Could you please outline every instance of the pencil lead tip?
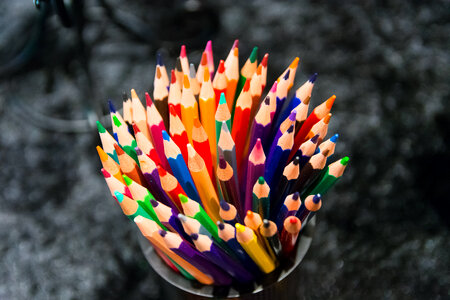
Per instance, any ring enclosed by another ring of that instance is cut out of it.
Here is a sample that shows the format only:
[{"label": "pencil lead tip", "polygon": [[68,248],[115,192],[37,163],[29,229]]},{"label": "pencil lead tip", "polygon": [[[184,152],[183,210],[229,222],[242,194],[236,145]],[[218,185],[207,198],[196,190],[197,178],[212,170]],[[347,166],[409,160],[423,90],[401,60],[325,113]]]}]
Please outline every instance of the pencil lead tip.
[{"label": "pencil lead tip", "polygon": [[205,66],[206,64],[207,66],[207,53],[204,51],[202,54],[201,61],[201,65]]},{"label": "pencil lead tip", "polygon": [[136,123],[133,123],[132,125],[134,133],[135,133],[135,135],[140,132],[140,130],[138,126],[137,127]]},{"label": "pencil lead tip", "polygon": [[199,235],[196,233],[194,233],[190,235],[191,238],[196,241],[197,239],[198,241]]},{"label": "pencil lead tip", "polygon": [[177,57],[176,62],[176,69],[178,72],[182,72],[182,66],[180,57]]},{"label": "pencil lead tip", "polygon": [[293,161],[294,166],[295,165],[299,165],[300,161],[300,160],[299,156],[296,156]]},{"label": "pencil lead tip", "polygon": [[299,193],[300,192],[296,192],[292,195],[292,199],[294,200],[298,200],[300,198]]},{"label": "pencil lead tip", "polygon": [[222,157],[219,157],[219,168],[221,169],[225,169],[227,164],[226,159],[225,161],[224,157],[220,156]]},{"label": "pencil lead tip", "polygon": [[253,49],[249,58],[250,62],[253,63],[256,61],[258,52],[258,47],[255,46]]},{"label": "pencil lead tip", "polygon": [[110,112],[112,113],[116,113],[116,110],[112,102],[112,100],[108,99],[108,103]]},{"label": "pencil lead tip", "polygon": [[149,107],[153,105],[152,99],[151,98],[148,92],[146,92],[145,95],[146,101],[146,105]]},{"label": "pencil lead tip", "polygon": [[311,143],[312,141],[315,145],[317,143],[319,136],[319,134],[317,134],[312,138],[311,139]]},{"label": "pencil lead tip", "polygon": [[260,176],[258,179],[258,184],[263,185],[265,182],[265,180],[263,176]]},{"label": "pencil lead tip", "polygon": [[250,81],[247,77],[242,91],[243,92],[247,92],[249,90],[250,86]]},{"label": "pencil lead tip", "polygon": [[186,49],[185,45],[182,45],[181,48],[180,52],[180,56],[181,58],[185,58],[186,56]]},{"label": "pencil lead tip", "polygon": [[206,51],[207,50],[208,51],[212,51],[212,44],[211,40],[209,40],[206,45],[205,50]]},{"label": "pencil lead tip", "polygon": [[278,84],[276,80],[273,84],[273,86],[272,86],[270,91],[273,93],[275,93],[277,90],[277,84]]},{"label": "pencil lead tip", "polygon": [[263,67],[267,67],[268,59],[269,55],[270,54],[266,53],[263,58],[261,62],[261,64]]},{"label": "pencil lead tip", "polygon": [[290,69],[288,69],[284,77],[284,80],[288,80],[288,79],[290,75]]},{"label": "pencil lead tip", "polygon": [[102,167],[101,171],[104,177],[107,178],[111,177],[111,175],[108,171],[103,168]]},{"label": "pencil lead tip", "polygon": [[265,219],[263,220],[263,224],[262,224],[264,228],[266,228],[270,227],[270,223],[269,220]]},{"label": "pencil lead tip", "polygon": [[309,82],[314,83],[315,83],[316,79],[317,79],[318,73],[314,73],[314,74],[310,76],[309,81]]},{"label": "pencil lead tip", "polygon": [[289,218],[289,223],[294,224],[296,224],[298,222],[298,218],[296,218],[292,217],[294,218]]},{"label": "pencil lead tip", "polygon": [[97,128],[100,133],[102,133],[106,132],[106,130],[100,122],[101,121],[96,121]]},{"label": "pencil lead tip", "polygon": [[134,149],[137,155],[140,156],[144,153],[142,151],[139,147],[135,147],[135,149]]},{"label": "pencil lead tip", "polygon": [[185,74],[183,78],[183,84],[184,88],[188,89],[189,87],[190,89],[190,84],[188,76]]},{"label": "pencil lead tip", "polygon": [[220,206],[222,210],[226,211],[230,210],[231,207],[230,206],[226,201],[222,200],[220,202]]},{"label": "pencil lead tip", "polygon": [[224,104],[228,103],[226,102],[226,98],[224,93],[221,93],[220,96],[219,105]]},{"label": "pencil lead tip", "polygon": [[193,63],[191,63],[190,66],[189,70],[189,74],[190,78],[195,78],[196,76],[196,71],[195,67]]},{"label": "pencil lead tip", "polygon": [[181,221],[179,222],[185,223],[187,221],[187,217],[184,215],[180,213],[177,215],[177,218]]},{"label": "pencil lead tip", "polygon": [[270,105],[270,98],[271,97],[267,96],[266,97],[264,100],[265,105]]},{"label": "pencil lead tip", "polygon": [[236,39],[233,44],[232,49],[240,47],[239,46],[239,41],[240,40]]},{"label": "pencil lead tip", "polygon": [[321,194],[317,194],[313,196],[313,201],[316,205],[317,204],[321,201]]},{"label": "pencil lead tip", "polygon": [[124,198],[123,194],[117,191],[114,191],[114,194],[118,202],[120,203],[122,202]]},{"label": "pencil lead tip", "polygon": [[178,196],[180,200],[181,203],[187,203],[189,199],[188,198],[188,197],[182,194],[179,194]]},{"label": "pencil lead tip", "polygon": [[163,66],[163,62],[161,54],[158,52],[156,54],[156,60],[157,66]]},{"label": "pencil lead tip", "polygon": [[132,183],[131,177],[130,179],[127,175],[123,174],[122,176],[127,186],[130,186]]},{"label": "pencil lead tip", "polygon": [[240,223],[236,223],[235,226],[237,232],[241,233],[245,231],[245,226],[241,225]]},{"label": "pencil lead tip", "polygon": [[341,159],[341,164],[345,166],[347,165],[349,161],[349,157],[347,156]]},{"label": "pencil lead tip", "polygon": [[150,199],[150,200],[152,207],[156,207],[160,204],[154,199]]},{"label": "pencil lead tip", "polygon": [[290,126],[287,131],[288,134],[293,132],[294,130],[294,125],[293,124],[291,125]]},{"label": "pencil lead tip", "polygon": [[170,141],[170,138],[168,134],[165,130],[162,130],[162,136],[164,140],[169,141]]},{"label": "pencil lead tip", "polygon": [[113,117],[113,121],[114,125],[117,125],[115,126],[120,127],[122,125],[118,118],[114,115]]},{"label": "pencil lead tip", "polygon": [[254,215],[253,211],[249,210],[248,210],[246,214],[247,217],[249,218],[253,218],[254,216]]},{"label": "pencil lead tip", "polygon": [[171,84],[174,84],[176,81],[176,77],[175,72],[172,68],[171,73]]},{"label": "pencil lead tip", "polygon": [[224,60],[220,60],[219,66],[217,72],[219,73],[223,73],[225,71]]},{"label": "pencil lead tip", "polygon": [[218,220],[216,224],[217,224],[219,230],[224,230],[225,227],[224,223],[223,223],[219,221]]},{"label": "pencil lead tip", "polygon": [[161,229],[159,229],[158,232],[160,235],[160,236],[164,238],[166,236],[167,232]]},{"label": "pencil lead tip", "polygon": [[122,99],[123,101],[127,101],[128,100],[128,96],[126,92],[124,90],[122,93]]},{"label": "pencil lead tip", "polygon": [[339,133],[338,135],[337,133],[331,137],[330,140],[331,142],[336,143],[339,137]]}]

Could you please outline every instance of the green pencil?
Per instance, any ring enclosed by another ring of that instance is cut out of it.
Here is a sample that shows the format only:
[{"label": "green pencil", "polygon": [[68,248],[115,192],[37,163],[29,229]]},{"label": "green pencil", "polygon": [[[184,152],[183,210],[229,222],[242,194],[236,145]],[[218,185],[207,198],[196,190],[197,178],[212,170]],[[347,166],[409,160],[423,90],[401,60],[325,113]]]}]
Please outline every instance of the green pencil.
[{"label": "green pencil", "polygon": [[309,195],[321,194],[322,195],[326,194],[329,189],[341,178],[348,163],[349,158],[347,156],[329,165],[323,175],[319,177],[315,184],[311,185],[311,188],[307,189],[306,193],[302,194],[302,198]]}]

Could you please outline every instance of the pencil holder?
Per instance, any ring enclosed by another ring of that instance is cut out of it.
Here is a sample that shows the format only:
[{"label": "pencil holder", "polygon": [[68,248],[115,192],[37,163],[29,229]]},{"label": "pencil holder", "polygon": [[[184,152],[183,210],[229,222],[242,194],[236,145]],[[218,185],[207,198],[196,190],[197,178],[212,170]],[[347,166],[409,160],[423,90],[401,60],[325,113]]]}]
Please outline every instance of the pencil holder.
[{"label": "pencil holder", "polygon": [[146,258],[153,269],[162,279],[161,284],[162,299],[209,299],[213,298],[220,299],[262,299],[275,299],[279,300],[288,299],[297,299],[296,293],[298,289],[298,285],[301,281],[301,274],[299,266],[307,252],[311,244],[316,224],[316,217],[313,217],[302,230],[299,236],[295,252],[293,256],[280,262],[280,266],[273,272],[264,276],[257,281],[247,286],[232,286],[228,287],[203,285],[195,281],[191,281],[176,273],[169,268],[160,258],[155,252],[150,243],[141,235],[139,235],[139,243]]}]

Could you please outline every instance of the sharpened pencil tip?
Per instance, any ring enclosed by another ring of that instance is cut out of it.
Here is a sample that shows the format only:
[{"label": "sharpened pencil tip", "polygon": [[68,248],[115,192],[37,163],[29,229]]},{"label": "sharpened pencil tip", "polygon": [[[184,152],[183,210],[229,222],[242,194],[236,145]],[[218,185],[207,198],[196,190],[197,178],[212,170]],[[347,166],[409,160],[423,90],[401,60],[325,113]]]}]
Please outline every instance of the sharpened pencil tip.
[{"label": "sharpened pencil tip", "polygon": [[336,143],[339,137],[339,134],[334,134],[336,135],[333,135],[330,139],[331,142]]},{"label": "sharpened pencil tip", "polygon": [[123,194],[117,191],[114,191],[114,194],[118,202],[120,203],[122,202],[124,198]]},{"label": "sharpened pencil tip", "polygon": [[310,76],[309,80],[312,84],[313,83],[316,81],[318,75],[319,74],[315,73],[314,74]]},{"label": "sharpened pencil tip", "polygon": [[222,200],[220,202],[220,206],[222,210],[226,211],[230,210],[231,207],[230,206],[226,201]]},{"label": "sharpened pencil tip", "polygon": [[269,228],[270,226],[270,224],[269,220],[265,219],[263,220],[263,224],[262,224],[264,228]]},{"label": "sharpened pencil tip", "polygon": [[254,47],[249,58],[250,62],[253,63],[256,61],[258,52],[258,47]]},{"label": "sharpened pencil tip", "polygon": [[112,113],[116,113],[116,111],[115,107],[112,102],[112,100],[108,99],[108,103],[110,112]]},{"label": "sharpened pencil tip", "polygon": [[178,195],[179,198],[181,203],[187,203],[189,199],[185,195],[181,194]]},{"label": "sharpened pencil tip", "polygon": [[319,134],[317,134],[312,138],[311,139],[311,143],[312,141],[315,145],[317,143],[319,136]]},{"label": "sharpened pencil tip", "polygon": [[106,132],[106,130],[103,126],[99,121],[96,121],[97,128],[100,133],[102,133]]},{"label": "sharpened pencil tip", "polygon": [[179,220],[183,223],[185,223],[187,221],[187,217],[184,215],[180,213],[177,215],[177,216]]},{"label": "sharpened pencil tip", "polygon": [[298,200],[300,198],[299,193],[300,192],[295,192],[292,197],[293,200]]},{"label": "sharpened pencil tip", "polygon": [[150,201],[153,207],[157,207],[159,204],[156,200],[152,199]]},{"label": "sharpened pencil tip", "polygon": [[341,159],[341,164],[345,166],[347,165],[349,161],[349,157],[347,156]]},{"label": "sharpened pencil tip", "polygon": [[122,99],[123,101],[127,101],[128,100],[128,96],[126,92],[122,92]]},{"label": "sharpened pencil tip", "polygon": [[223,73],[225,71],[224,60],[220,60],[219,66],[217,72],[219,73]]},{"label": "sharpened pencil tip", "polygon": [[235,226],[237,232],[241,233],[245,231],[245,226],[241,225],[240,223],[236,223]]},{"label": "sharpened pencil tip", "polygon": [[144,153],[142,151],[139,147],[135,147],[135,149],[134,149],[137,155],[140,156]]},{"label": "sharpened pencil tip", "polygon": [[226,98],[224,93],[221,93],[220,96],[219,105],[226,104],[227,102],[226,103]]},{"label": "sharpened pencil tip", "polygon": [[166,131],[164,130],[162,130],[162,136],[164,140],[169,141],[170,141],[170,137]]},{"label": "sharpened pencil tip", "polygon": [[314,194],[313,201],[316,205],[317,204],[321,201],[321,196],[320,194],[316,194],[315,196]]},{"label": "sharpened pencil tip", "polygon": [[216,222],[218,223],[216,223],[218,227],[219,230],[224,230],[225,228],[225,224],[219,221]]},{"label": "sharpened pencil tip", "polygon": [[290,73],[290,69],[288,69],[284,77],[284,80],[288,80]]},{"label": "sharpened pencil tip", "polygon": [[194,240],[198,240],[199,236],[197,233],[194,233],[189,236]]},{"label": "sharpened pencil tip", "polygon": [[161,229],[157,231],[159,232],[158,233],[163,237],[165,237],[167,233],[167,232]]},{"label": "sharpened pencil tip", "polygon": [[300,161],[300,160],[299,156],[296,156],[293,161],[294,166],[295,165],[299,165]]},{"label": "sharpened pencil tip", "polygon": [[130,186],[132,183],[131,177],[130,179],[127,175],[123,174],[122,176],[127,186]]},{"label": "sharpened pencil tip", "polygon": [[157,65],[162,66],[163,66],[163,62],[161,54],[158,52],[156,54],[156,59]]},{"label": "sharpened pencil tip", "polygon": [[263,185],[265,182],[265,180],[263,176],[260,176],[258,179],[258,184]]}]

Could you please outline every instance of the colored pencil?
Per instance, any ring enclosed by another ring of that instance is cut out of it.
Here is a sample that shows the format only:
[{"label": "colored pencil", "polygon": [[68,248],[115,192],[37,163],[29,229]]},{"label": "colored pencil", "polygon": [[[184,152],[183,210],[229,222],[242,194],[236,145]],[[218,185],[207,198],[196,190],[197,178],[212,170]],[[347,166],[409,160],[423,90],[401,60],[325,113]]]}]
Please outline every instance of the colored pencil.
[{"label": "colored pencil", "polygon": [[208,78],[210,78],[209,70],[207,71],[205,71],[207,67],[207,53],[203,51],[202,56],[199,65],[197,69],[197,73],[196,74],[197,80],[202,87],[203,83],[204,77],[205,72],[208,73]]},{"label": "colored pencil", "polygon": [[196,72],[194,64],[191,63],[190,65],[189,72],[189,78],[191,86],[192,91],[195,98],[198,102],[200,90],[200,84],[197,79],[196,76]]},{"label": "colored pencil", "polygon": [[210,145],[208,136],[202,125],[198,119],[194,119],[194,124],[192,134],[193,146],[197,153],[199,153],[204,161],[207,170],[210,177],[213,182],[215,181],[215,177],[213,172],[212,157],[210,149]]},{"label": "colored pencil", "polygon": [[[160,165],[161,161],[151,141],[143,134],[142,133],[136,125],[137,124],[133,124],[133,128],[136,141],[139,149],[152,160],[155,164]],[[140,164],[139,154],[138,156],[139,164]]]},{"label": "colored pencil", "polygon": [[114,192],[117,191],[128,196],[128,197],[132,197],[131,194],[128,189],[124,183],[125,182],[120,181],[116,178],[111,175],[108,171],[103,168],[102,167],[101,171],[113,198],[117,200],[115,197]]},{"label": "colored pencil", "polygon": [[246,61],[244,65],[241,69],[239,79],[237,86],[235,96],[235,100],[239,96],[247,78],[251,78],[256,71],[257,67],[257,63],[258,47],[254,47],[249,57]]},{"label": "colored pencil", "polygon": [[162,238],[159,234],[160,227],[153,221],[143,217],[139,216],[134,219],[136,224],[139,228],[144,237],[145,237],[154,245],[155,249],[159,249],[190,274],[196,279],[200,282],[206,285],[210,285],[214,283],[214,280],[208,275],[202,272],[190,263],[184,259],[177,255],[167,247]]},{"label": "colored pencil", "polygon": [[136,127],[138,127],[140,132],[148,139],[151,139],[147,124],[146,117],[146,110],[142,104],[142,103],[137,95],[136,91],[133,89],[131,89],[132,112],[132,119],[134,125],[135,123]]},{"label": "colored pencil", "polygon": [[288,91],[292,88],[296,73],[297,67],[298,67],[299,59],[297,56],[291,63],[288,67],[280,76],[277,80],[279,83],[285,75],[289,72],[289,77],[288,81],[289,83],[288,87]]},{"label": "colored pencil", "polygon": [[148,187],[152,194],[154,194],[157,199],[163,203],[170,206],[175,210],[180,211],[181,207],[176,201],[172,201],[168,195],[162,187],[161,180],[157,169],[157,165],[147,156],[138,148],[136,148],[136,152],[138,155],[142,173],[146,181]]},{"label": "colored pencil", "polygon": [[303,143],[302,144],[299,148],[296,154],[297,158],[298,156],[300,160],[300,167],[301,169],[308,163],[310,159],[315,153],[316,148],[318,143],[319,135],[319,133]]},{"label": "colored pencil", "polygon": [[181,194],[186,195],[185,191],[183,189],[176,178],[160,166],[157,166],[157,170],[160,177],[161,185],[164,191],[168,194],[172,201],[176,204],[178,208],[182,211],[182,208],[180,200],[178,195]]},{"label": "colored pencil", "polygon": [[135,220],[133,219],[137,216],[141,216],[147,218],[151,218],[147,211],[144,209],[140,203],[121,193],[115,190],[114,194],[123,212],[130,220]]},{"label": "colored pencil", "polygon": [[[144,178],[142,173],[137,164],[127,153],[125,153],[123,149],[116,144],[115,145],[115,149],[118,155],[120,169],[121,169],[122,173],[126,175],[135,181],[140,184],[145,184],[145,178]],[[134,148],[133,151],[135,152]]]},{"label": "colored pencil", "polygon": [[237,99],[233,116],[232,129],[232,137],[235,142],[236,148],[236,155],[238,171],[239,172],[243,158],[243,154],[249,131],[250,115],[252,105],[252,101],[249,89],[251,81],[247,80],[240,95]]},{"label": "colored pencil", "polygon": [[219,214],[221,218],[224,222],[233,226],[238,222],[241,220],[238,214],[237,210],[235,206],[222,200],[220,202],[220,207]]},{"label": "colored pencil", "polygon": [[312,187],[307,190],[306,194],[309,195],[318,194],[325,195],[328,191],[342,176],[347,165],[349,161],[349,159],[347,156],[334,162],[329,165],[323,175],[319,177],[316,183],[312,184]]},{"label": "colored pencil", "polygon": [[298,192],[295,192],[295,193],[288,195],[285,199],[283,204],[276,217],[276,224],[278,228],[279,232],[280,230],[280,233],[283,227],[283,223],[286,218],[290,216],[295,216],[302,203]]},{"label": "colored pencil", "polygon": [[262,93],[262,87],[261,78],[262,66],[259,66],[256,71],[251,78],[250,82],[250,86],[249,89],[252,101],[252,103],[250,115],[250,119],[253,119],[259,106]]},{"label": "colored pencil", "polygon": [[123,113],[123,118],[125,122],[129,125],[131,125],[133,122],[133,117],[132,110],[133,110],[132,106],[132,102],[131,100],[128,96],[126,92],[123,92],[122,96],[123,104],[123,109],[122,107]]},{"label": "colored pencil", "polygon": [[298,178],[300,173],[300,161],[299,157],[295,157],[294,160],[285,167],[282,175],[281,180],[276,189],[275,193],[271,194],[275,196],[272,200],[273,212],[276,214],[282,204],[282,202],[286,197]]},{"label": "colored pencil", "polygon": [[263,58],[260,64],[262,68],[261,69],[261,85],[262,91],[264,90],[267,82],[267,66],[269,54],[267,53],[266,53]]},{"label": "colored pencil", "polygon": [[232,282],[232,278],[227,274],[210,262],[201,254],[188,243],[183,240],[179,235],[174,233],[161,230],[159,230],[159,233],[162,237],[168,248],[178,255],[184,259],[188,261],[198,269],[204,273],[210,276],[214,279],[214,285],[230,285]]},{"label": "colored pencil", "polygon": [[313,126],[329,113],[334,103],[336,96],[334,95],[315,108],[305,121],[295,137],[294,142],[291,153],[288,160],[291,160],[295,154],[299,146],[305,141],[308,134]]},{"label": "colored pencil", "polygon": [[207,59],[207,63],[208,69],[210,73],[211,78],[215,77],[214,76],[214,69],[215,71],[214,65],[213,52],[212,48],[212,44],[211,40],[209,40],[205,48],[204,52],[206,52]]},{"label": "colored pencil", "polygon": [[180,54],[179,56],[182,68],[183,73],[185,74],[189,74],[189,63],[188,58],[186,52],[186,46],[184,45],[181,46]]},{"label": "colored pencil", "polygon": [[[224,94],[224,98],[227,88],[227,80],[225,74],[225,69],[224,62],[222,59],[220,62],[212,84],[213,86],[215,97],[216,109],[219,104],[220,98],[221,98],[221,94]],[[228,111],[231,111],[230,104],[226,104],[228,105]],[[233,101],[229,98],[228,101],[232,105]]]},{"label": "colored pencil", "polygon": [[[117,132],[118,141],[120,145],[124,152],[125,151],[127,155],[133,159],[136,163],[138,162],[136,153],[135,153],[134,149],[137,145],[136,141],[132,135],[128,132],[128,128],[127,127],[124,123],[120,122],[116,115],[113,116],[113,121],[115,125]],[[117,148],[115,148],[116,150],[117,155],[120,156],[117,152]],[[120,158],[118,157],[119,158],[119,162],[120,162]],[[113,145],[116,146],[116,144]]]},{"label": "colored pencil", "polygon": [[169,126],[169,118],[168,103],[168,99],[169,93],[167,87],[167,83],[163,81],[160,68],[157,65],[154,83],[153,97],[154,103],[162,118],[164,122],[165,127],[168,128]]},{"label": "colored pencil", "polygon": [[166,131],[162,132],[163,137],[165,154],[175,177],[176,177],[183,189],[190,198],[198,202],[200,202],[199,196],[193,180],[179,148],[173,141],[169,136]]},{"label": "colored pencil", "polygon": [[258,242],[263,248],[264,246],[264,245],[258,229],[262,224],[262,220],[261,216],[257,213],[249,210],[246,214],[244,221],[245,225],[254,231],[257,237]]},{"label": "colored pencil", "polygon": [[187,133],[183,124],[181,120],[177,114],[174,107],[170,106],[169,108],[170,112],[169,117],[170,115],[170,135],[173,140],[179,148],[184,159],[186,163],[187,161],[188,156],[187,151],[187,144],[189,144]]},{"label": "colored pencil", "polygon": [[239,41],[235,40],[231,49],[226,59],[224,64],[225,68],[225,75],[227,82],[227,86],[225,95],[226,97],[230,112],[234,113],[235,96],[237,85],[239,78]]},{"label": "colored pencil", "polygon": [[157,53],[156,56],[156,65],[155,72],[156,74],[156,69],[159,67],[161,74],[162,81],[163,81],[165,86],[168,88],[169,86],[169,80],[167,70],[163,62],[163,61],[162,57],[160,53]]},{"label": "colored pencil", "polygon": [[118,159],[117,154],[115,151],[114,144],[117,144],[117,142],[103,126],[98,120],[96,123],[100,138],[104,151],[112,158],[113,158],[116,163],[118,163]]},{"label": "colored pencil", "polygon": [[292,124],[287,131],[281,136],[277,142],[277,145],[272,145],[267,160],[267,164],[265,174],[265,178],[269,186],[272,188],[277,186],[279,181],[291,149],[293,144],[294,138],[293,132],[294,128]]},{"label": "colored pencil", "polygon": [[194,182],[196,186],[200,187],[198,191],[203,206],[208,214],[213,220],[215,222],[220,219],[219,214],[219,202],[218,197],[210,177],[207,170],[204,162],[200,155],[196,152],[192,145],[188,144],[187,146],[188,150],[188,168],[192,176]]},{"label": "colored pencil", "polygon": [[237,185],[237,178],[232,167],[229,164],[223,157],[224,156],[219,156],[219,164],[217,170],[217,177],[219,181],[224,199],[229,203],[233,204],[236,207],[241,207],[241,205],[239,193],[239,189]]},{"label": "colored pencil", "polygon": [[158,201],[151,199],[150,201],[157,216],[159,221],[168,229],[179,234],[184,238],[189,241],[189,235],[186,234],[180,221],[178,218],[178,212],[170,207],[165,205]]},{"label": "colored pencil", "polygon": [[181,118],[184,125],[190,142],[192,142],[192,135],[193,121],[195,118],[199,118],[198,109],[198,105],[190,87],[189,79],[186,74],[184,77],[182,94],[181,109]]},{"label": "colored pencil", "polygon": [[227,245],[229,249],[233,250],[233,253],[245,267],[249,269],[255,277],[259,277],[261,270],[260,272],[259,268],[242,247],[238,242],[236,238],[236,231],[234,226],[226,223],[221,223],[219,220],[217,223],[219,236]]},{"label": "colored pencil", "polygon": [[264,273],[271,273],[276,267],[274,262],[262,246],[258,243],[257,238],[253,230],[238,223],[235,225],[236,229],[236,236],[237,240],[246,252]]},{"label": "colored pencil", "polygon": [[303,188],[307,187],[308,183],[313,182],[317,176],[324,167],[326,163],[326,158],[329,151],[326,151],[313,155],[306,165],[301,169],[300,175],[293,187],[293,191],[302,191]]},{"label": "colored pencil", "polygon": [[226,102],[225,95],[222,93],[220,97],[219,105],[218,106],[215,115],[216,140],[217,144],[219,141],[220,135],[222,128],[222,122],[226,122],[228,129],[231,128],[231,115]]},{"label": "colored pencil", "polygon": [[170,172],[171,170],[170,166],[165,155],[162,135],[162,131],[166,129],[164,122],[160,114],[153,103],[148,93],[145,93],[146,101],[147,109],[146,107],[147,113],[147,124],[152,138],[153,144],[160,160],[162,167],[166,170]]},{"label": "colored pencil", "polygon": [[150,193],[148,189],[137,183],[125,175],[123,175],[127,186],[128,187],[133,198],[148,214],[151,219],[158,223],[161,228],[165,228],[161,223],[158,218],[151,204],[151,200],[154,200],[154,196]]},{"label": "colored pencil", "polygon": [[314,194],[316,195],[309,195],[304,201],[300,207],[296,215],[297,215],[300,220],[304,225],[309,215],[312,214],[316,212],[321,208],[322,204],[321,197],[323,197],[319,194]]},{"label": "colored pencil", "polygon": [[328,150],[328,154],[327,161],[328,161],[330,157],[334,154],[337,141],[339,137],[339,135],[338,134],[334,134],[334,135],[324,142],[322,142],[316,150],[318,152],[323,152],[326,150]]},{"label": "colored pencil", "polygon": [[258,138],[250,154],[248,159],[246,179],[245,188],[245,204],[244,211],[253,210],[253,188],[259,177],[264,176],[265,168],[266,157],[262,148],[261,139]]},{"label": "colored pencil", "polygon": [[215,170],[217,163],[217,141],[216,134],[215,111],[216,106],[215,103],[215,97],[211,82],[209,73],[207,67],[205,67],[204,77],[202,78],[203,82],[201,88],[199,99],[199,103],[201,119],[201,122],[208,136],[211,154],[212,163]]},{"label": "colored pencil", "polygon": [[252,211],[260,214],[264,218],[270,218],[270,189],[269,185],[265,182],[264,177],[260,176],[255,183],[253,188],[253,192]]},{"label": "colored pencil", "polygon": [[270,220],[264,219],[263,222],[262,226],[259,227],[259,231],[265,245],[266,249],[271,249],[272,252],[274,257],[278,259],[281,255],[282,248],[276,224]]},{"label": "colored pencil", "polygon": [[313,126],[308,134],[307,133],[306,139],[312,138],[313,136],[318,135],[319,135],[318,142],[316,142],[320,145],[324,137],[326,136],[330,119],[332,115],[333,114],[329,113]]},{"label": "colored pencil", "polygon": [[[229,127],[225,121],[223,121],[220,133],[220,137],[217,145],[218,149],[219,156],[222,155],[227,162],[232,168],[234,173],[237,174],[237,162],[236,158],[235,145],[233,140],[229,131]],[[238,177],[234,176],[235,186],[239,189]]]},{"label": "colored pencil", "polygon": [[97,146],[96,148],[103,167],[106,171],[113,176],[118,180],[123,183],[125,183],[122,177],[122,173],[120,167],[110,156],[106,154],[100,146]]},{"label": "colored pencil", "polygon": [[[260,108],[257,112],[251,127],[249,140],[248,149],[253,149],[257,139],[261,139],[261,143],[264,149],[269,142],[269,138],[271,127],[271,116],[269,108],[270,98],[266,97],[262,104],[261,104]],[[246,156],[246,152],[244,149],[244,157]]]},{"label": "colored pencil", "polygon": [[181,100],[182,96],[180,84],[176,79],[176,76],[174,70],[171,70],[171,78],[169,91],[168,98],[168,106],[173,105],[176,112],[179,117],[181,117]]},{"label": "colored pencil", "polygon": [[275,134],[271,134],[274,136],[273,140],[269,149],[276,146],[280,137],[281,137],[283,133],[285,133],[287,129],[291,126],[295,126],[296,118],[296,112],[294,109],[289,115],[278,127],[278,130],[277,128],[273,128],[273,130]]},{"label": "colored pencil", "polygon": [[215,264],[219,267],[224,270],[230,275],[234,277],[238,282],[243,283],[248,282],[253,280],[254,278],[243,266],[234,260],[230,258],[230,256],[217,246],[213,242],[208,236],[199,234],[191,234],[191,237],[194,242],[196,248],[211,262]]},{"label": "colored pencil", "polygon": [[177,57],[176,62],[175,71],[175,75],[177,79],[177,80],[180,84],[181,88],[183,85],[184,77],[184,73],[182,69],[182,66],[180,57]]},{"label": "colored pencil", "polygon": [[294,216],[289,216],[291,217],[286,218],[283,224],[283,229],[280,235],[280,239],[282,246],[282,252],[285,256],[289,256],[295,248],[296,243],[302,224],[302,223],[298,218]]},{"label": "colored pencil", "polygon": [[307,117],[309,107],[310,99],[309,97],[308,99],[304,100],[293,109],[294,110],[296,111],[296,115],[295,134],[297,135],[299,130],[303,125]]}]

